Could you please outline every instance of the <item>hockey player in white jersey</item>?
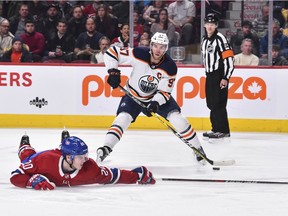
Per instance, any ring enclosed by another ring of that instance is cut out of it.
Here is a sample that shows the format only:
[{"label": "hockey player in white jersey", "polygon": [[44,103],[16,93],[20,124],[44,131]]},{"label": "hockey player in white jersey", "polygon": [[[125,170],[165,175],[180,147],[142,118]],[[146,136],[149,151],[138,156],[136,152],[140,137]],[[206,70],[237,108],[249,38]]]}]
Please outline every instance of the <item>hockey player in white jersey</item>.
[{"label": "hockey player in white jersey", "polygon": [[[128,64],[132,65],[132,71],[126,85],[127,90],[142,102],[147,105],[147,109],[143,108],[134,101],[128,96],[124,95],[121,100],[117,111],[117,115],[106,135],[104,142],[104,146],[97,149],[97,161],[102,161],[111,153],[113,148],[120,140],[123,134],[127,129],[131,123],[135,121],[137,117],[141,112],[150,117],[152,112],[156,113],[168,120],[182,137],[188,141],[204,155],[205,155],[195,131],[186,118],[181,114],[181,110],[179,106],[171,95],[175,82],[177,71],[177,67],[175,63],[166,52],[168,49],[168,38],[166,34],[157,32],[151,37],[150,49],[145,47],[127,48],[122,49],[115,46],[109,48],[104,55],[104,62],[109,74],[107,82],[113,88],[117,88],[121,81],[121,74],[117,64]],[[204,163],[202,157],[195,155],[197,161]]]}]

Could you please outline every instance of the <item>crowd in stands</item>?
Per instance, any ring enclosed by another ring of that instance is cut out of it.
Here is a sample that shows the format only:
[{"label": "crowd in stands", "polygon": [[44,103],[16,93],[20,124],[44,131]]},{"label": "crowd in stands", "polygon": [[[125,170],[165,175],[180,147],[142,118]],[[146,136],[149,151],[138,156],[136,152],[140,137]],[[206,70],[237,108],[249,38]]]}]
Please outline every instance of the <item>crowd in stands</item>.
[{"label": "crowd in stands", "polygon": [[[130,47],[129,14],[130,2],[126,0],[118,1],[70,1],[66,0],[46,1],[34,0],[30,1],[0,1],[0,62],[53,62],[68,63],[72,62],[103,63],[103,53],[112,45],[123,47]],[[185,46],[195,43],[201,44],[200,33],[201,26],[199,5],[202,1],[178,0],[158,0],[144,1],[134,0],[133,29],[133,46],[149,47],[151,36],[156,32],[166,33],[169,39],[169,47],[178,46]],[[236,34],[231,36],[230,41],[236,58],[235,65],[259,65],[263,60],[267,60],[268,52],[268,33],[269,5],[265,3],[262,7],[262,15],[253,21],[243,20],[241,27]],[[288,3],[279,1],[280,3],[274,3],[273,24],[271,31],[273,35],[273,45],[278,45],[277,52],[277,59],[288,59]],[[210,13],[214,1],[206,1],[206,11]],[[286,61],[277,61],[273,54],[273,64]],[[220,12],[218,17],[223,18],[225,11]]]},{"label": "crowd in stands", "polygon": [[284,33],[288,31],[288,2],[275,1],[273,7],[273,21],[271,30],[268,29],[269,23],[269,4],[268,2],[262,5],[261,10],[262,15],[256,18],[251,22],[245,19],[242,23],[241,28],[235,35],[231,36],[230,42],[234,52],[235,56],[235,65],[248,65],[252,66],[263,65],[268,65],[268,41],[269,37],[268,33],[272,33],[272,42],[273,46],[272,53],[272,65],[286,65],[284,60],[288,59],[288,34]]},{"label": "crowd in stands", "polygon": [[[122,47],[126,47],[130,46],[129,15],[130,2],[126,0],[118,1],[68,1],[64,0],[52,1],[44,1],[35,0],[31,1],[0,1],[0,28],[1,46],[0,55],[1,61],[21,62],[25,61],[34,62],[89,62],[98,63],[104,57],[102,56],[108,45],[114,45]],[[151,36],[157,31],[167,33],[170,40],[170,46],[187,45],[193,43],[193,19],[195,18],[196,10],[195,4],[189,0],[173,1],[153,0],[151,1],[134,1],[134,5],[133,24],[134,28],[133,35],[133,46],[149,46]],[[15,53],[14,44],[20,42],[21,49],[16,52],[28,53],[30,58],[2,58],[5,52]]]}]

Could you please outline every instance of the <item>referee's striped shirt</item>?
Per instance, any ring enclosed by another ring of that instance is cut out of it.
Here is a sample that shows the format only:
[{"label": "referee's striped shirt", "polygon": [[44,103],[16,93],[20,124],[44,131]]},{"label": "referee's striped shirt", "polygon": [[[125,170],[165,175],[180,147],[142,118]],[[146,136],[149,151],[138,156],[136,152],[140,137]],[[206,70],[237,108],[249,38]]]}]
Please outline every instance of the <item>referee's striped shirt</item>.
[{"label": "referee's striped shirt", "polygon": [[232,74],[234,69],[234,55],[231,47],[227,39],[224,35],[217,31],[217,28],[213,35],[209,38],[208,37],[206,32],[204,36],[203,35],[201,46],[201,50],[206,73],[212,73],[216,71],[224,71],[224,76],[223,78],[228,80]]}]

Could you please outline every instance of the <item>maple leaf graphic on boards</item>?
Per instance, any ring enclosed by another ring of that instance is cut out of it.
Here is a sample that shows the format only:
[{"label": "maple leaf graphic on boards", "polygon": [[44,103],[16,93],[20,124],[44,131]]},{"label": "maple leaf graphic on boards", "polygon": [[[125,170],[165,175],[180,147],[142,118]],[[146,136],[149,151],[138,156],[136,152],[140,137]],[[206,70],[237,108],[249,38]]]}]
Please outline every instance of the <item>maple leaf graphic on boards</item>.
[{"label": "maple leaf graphic on boards", "polygon": [[259,93],[262,89],[262,86],[261,85],[257,85],[259,84],[255,81],[250,85],[249,84],[248,89],[253,95],[254,93],[254,96]]}]

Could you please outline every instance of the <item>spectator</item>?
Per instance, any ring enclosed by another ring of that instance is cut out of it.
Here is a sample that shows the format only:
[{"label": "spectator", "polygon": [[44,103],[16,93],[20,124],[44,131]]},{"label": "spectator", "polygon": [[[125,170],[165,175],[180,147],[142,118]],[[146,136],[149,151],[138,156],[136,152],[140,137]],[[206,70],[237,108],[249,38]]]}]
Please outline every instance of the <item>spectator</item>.
[{"label": "spectator", "polygon": [[19,9],[18,14],[17,14],[10,18],[10,30],[13,35],[18,36],[19,36],[25,32],[25,21],[28,19],[32,20],[32,18],[29,14],[28,4],[21,3]]},{"label": "spectator", "polygon": [[97,11],[97,15],[95,20],[96,24],[96,30],[106,36],[111,40],[119,36],[118,23],[118,22],[117,18],[108,12],[108,9],[106,5],[102,4],[100,4]]},{"label": "spectator", "polygon": [[107,50],[110,46],[110,39],[108,37],[104,36],[100,38],[99,43],[100,50],[95,52],[91,57],[91,62],[89,63],[95,63],[93,64],[99,63],[97,64],[102,63],[104,63],[104,55]]},{"label": "spectator", "polygon": [[243,21],[241,30],[237,32],[238,33],[232,36],[231,35],[230,43],[232,47],[234,54],[238,54],[241,53],[241,44],[243,40],[243,39],[248,38],[252,40],[253,44],[253,48],[252,53],[256,55],[257,56],[259,56],[259,39],[257,35],[254,31],[251,31],[252,27],[252,23],[250,21],[246,20],[244,21]]},{"label": "spectator", "polygon": [[42,59],[45,47],[45,39],[43,35],[43,34],[40,33],[35,31],[35,25],[33,21],[31,20],[26,20],[25,23],[25,33],[21,34],[20,36],[23,42],[24,43],[29,46],[29,50],[32,56],[33,62],[38,62]]},{"label": "spectator", "polygon": [[[274,19],[273,21],[272,28],[272,35],[273,39],[272,43],[275,44],[279,45],[281,48],[279,55],[281,55],[285,57],[286,59],[288,56],[288,37],[284,35],[283,34],[280,30],[280,28],[278,20]],[[265,36],[261,38],[260,43],[260,57],[266,59],[268,56],[268,31]]]},{"label": "spectator", "polygon": [[285,21],[287,24],[288,8],[288,2],[286,1],[273,1],[273,18],[277,19],[279,22],[281,27],[285,28]]},{"label": "spectator", "polygon": [[72,16],[68,21],[68,29],[75,38],[78,38],[79,35],[86,30],[85,25],[86,21],[86,17],[83,12],[81,6],[77,5],[75,5],[72,10]]},{"label": "spectator", "polygon": [[142,40],[141,38],[138,46],[141,47],[145,47],[149,48],[150,46],[150,40],[145,38],[142,38]]},{"label": "spectator", "polygon": [[99,8],[100,4],[102,4],[103,1],[97,0],[95,0],[91,3],[87,4],[83,10],[83,13],[88,17],[96,18],[97,14],[98,6]]},{"label": "spectator", "polygon": [[160,9],[158,17],[157,17],[155,22],[152,25],[150,30],[153,36],[156,32],[159,32],[164,33],[168,36],[169,42],[169,47],[176,46],[178,46],[178,44],[180,36],[178,32],[175,32],[175,28],[173,24],[169,21],[168,17],[168,13],[167,9],[163,9],[165,8],[161,9]]},{"label": "spectator", "polygon": [[124,23],[120,28],[120,32],[121,32],[120,36],[113,39],[111,43],[111,46],[117,46],[121,48],[125,47],[129,47],[130,46],[129,41],[129,25],[128,23]]},{"label": "spectator", "polygon": [[7,19],[3,19],[0,23],[0,58],[1,58],[3,54],[7,49],[11,47],[12,43],[12,40],[14,36],[11,32],[9,32],[10,23],[9,22]]},{"label": "spectator", "polygon": [[[47,4],[45,1],[35,0],[31,1],[29,1],[28,4],[29,12],[33,19],[35,25],[37,25],[39,21],[44,18],[45,15],[47,10],[48,5]],[[39,26],[35,26],[37,27]]]},{"label": "spectator", "polygon": [[0,5],[0,23],[4,18],[2,16],[3,9],[2,4],[1,2]]},{"label": "spectator", "polygon": [[141,34],[139,44],[138,46],[146,47],[150,47],[151,35],[151,33],[147,31],[144,31],[142,35]]},{"label": "spectator", "polygon": [[84,9],[84,7],[87,3],[87,1],[81,1],[73,0],[69,0],[69,2],[72,6],[73,7],[77,5],[83,7]]},{"label": "spectator", "polygon": [[249,38],[244,38],[246,39],[243,39],[241,46],[242,53],[240,53],[234,56],[235,60],[234,64],[236,65],[247,66],[255,66],[259,65],[259,59],[256,55],[252,54],[253,45],[253,41]]},{"label": "spectator", "polygon": [[94,51],[100,49],[99,46],[99,42],[100,38],[104,35],[99,32],[96,31],[96,29],[95,20],[91,17],[86,20],[85,28],[86,26],[86,31],[81,33],[78,37],[76,41],[75,49],[74,50],[77,56],[77,59],[80,60],[86,60],[90,62],[91,56]]},{"label": "spectator", "polygon": [[276,66],[279,66],[288,65],[288,60],[284,57],[279,55],[280,47],[279,45],[273,45],[272,50],[272,64]]},{"label": "spectator", "polygon": [[268,29],[269,13],[269,5],[266,4],[262,6],[261,13],[262,11],[262,16],[260,17],[255,18],[253,22],[252,22],[254,30],[256,31],[258,38],[259,38],[263,37],[266,33]]},{"label": "spectator", "polygon": [[282,8],[281,13],[284,20],[284,22],[282,26],[281,24],[283,34],[286,36],[288,36],[288,9]]},{"label": "spectator", "polygon": [[176,0],[168,6],[168,12],[169,18],[172,23],[175,27],[177,31],[181,32],[181,39],[182,45],[186,45],[191,44],[193,37],[193,28],[192,24],[194,19],[196,15],[196,8],[194,3],[187,0]]},{"label": "spectator", "polygon": [[5,52],[4,53],[2,57],[2,62],[11,62],[15,63],[26,62],[32,62],[32,57],[30,53],[29,52],[28,47],[24,45],[20,37],[14,37],[12,41],[12,47]]},{"label": "spectator", "polygon": [[134,0],[134,10],[140,11],[138,12],[142,14],[141,12],[145,12],[147,9],[152,3],[152,1],[150,0]]},{"label": "spectator", "polygon": [[129,3],[130,5],[129,1],[125,0],[123,0],[113,6],[112,10],[112,14],[118,18],[118,20],[119,24],[128,23],[129,23]]},{"label": "spectator", "polygon": [[38,31],[42,33],[44,36],[46,40],[46,41],[54,37],[56,37],[55,36],[57,32],[57,27],[56,29],[57,22],[59,18],[59,10],[58,6],[54,4],[50,4],[47,9],[46,16],[46,17],[41,20],[40,21],[39,25],[39,29]]},{"label": "spectator", "polygon": [[68,0],[58,0],[57,6],[58,6],[60,12],[59,16],[61,17],[59,18],[65,18],[63,19],[69,20],[71,18],[71,14],[72,6],[69,2],[66,1]]},{"label": "spectator", "polygon": [[140,40],[145,40],[146,38],[149,42],[151,38],[151,34],[150,31],[144,31],[142,35],[140,36]]},{"label": "spectator", "polygon": [[19,9],[19,5],[23,2],[19,1],[1,1],[2,7],[2,17],[6,18],[6,19],[10,20],[10,18],[16,14]]},{"label": "spectator", "polygon": [[135,10],[134,9],[133,18],[133,27],[134,25],[133,34],[133,43],[134,47],[138,46],[140,38],[141,34],[142,35],[144,31],[144,27],[139,21],[139,12]]},{"label": "spectator", "polygon": [[67,23],[65,19],[60,19],[57,23],[57,34],[53,37],[48,40],[47,47],[47,51],[46,55],[49,55],[44,57],[43,61],[52,60],[61,60],[64,62],[70,62],[74,60],[74,55],[75,39],[73,35],[69,32],[67,30]]},{"label": "spectator", "polygon": [[152,3],[153,1],[152,5],[151,5],[144,11],[143,16],[143,17],[145,21],[145,26],[148,27],[149,30],[151,26],[156,20],[158,16],[159,18],[159,15],[160,9],[165,8],[166,8],[166,1],[158,0],[153,0]]}]

